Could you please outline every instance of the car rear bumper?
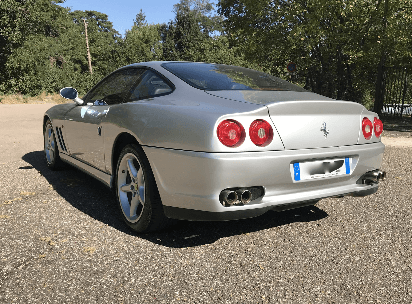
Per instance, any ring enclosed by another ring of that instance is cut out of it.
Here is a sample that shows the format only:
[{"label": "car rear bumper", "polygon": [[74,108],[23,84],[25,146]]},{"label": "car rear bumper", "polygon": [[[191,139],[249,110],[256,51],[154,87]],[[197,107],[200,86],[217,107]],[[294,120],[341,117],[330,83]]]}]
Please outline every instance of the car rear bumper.
[{"label": "car rear bumper", "polygon": [[[381,168],[384,146],[381,142],[372,144],[314,149],[259,152],[225,153],[211,153],[176,150],[148,147],[143,147],[152,168],[164,207],[165,213],[168,217],[181,219],[196,220],[227,220],[245,218],[256,216],[270,210],[284,210],[314,204],[320,199],[328,197],[347,195],[360,196],[368,195],[377,192],[378,184],[369,185],[356,183],[364,173]],[[337,158],[350,156],[354,161],[350,175],[345,175],[313,180],[294,181],[290,166],[295,162]],[[245,205],[225,207],[220,203],[219,196],[222,190],[229,188],[262,186],[264,190],[264,196],[256,199]]]},{"label": "car rear bumper", "polygon": [[[278,204],[271,206],[261,207],[252,209],[240,210],[228,212],[214,212],[181,208],[168,206],[164,206],[164,211],[167,217],[176,219],[198,221],[221,221],[234,220],[255,217],[263,214],[270,210],[277,211],[281,211],[304,207],[316,204],[319,200],[309,200],[307,201],[302,201],[282,204]],[[377,192],[378,188],[377,186],[369,189],[347,194],[347,195],[362,196],[366,196]]]}]

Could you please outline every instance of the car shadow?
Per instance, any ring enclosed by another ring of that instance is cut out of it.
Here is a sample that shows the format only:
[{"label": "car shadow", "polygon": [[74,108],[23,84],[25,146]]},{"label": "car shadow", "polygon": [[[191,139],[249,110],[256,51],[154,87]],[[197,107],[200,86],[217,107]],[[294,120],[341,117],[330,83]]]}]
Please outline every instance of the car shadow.
[{"label": "car shadow", "polygon": [[[50,170],[47,165],[45,160],[43,151],[36,151],[25,154],[22,159],[34,168],[44,177],[57,193],[74,207],[84,213],[99,221],[127,234],[133,234],[120,218],[116,216],[117,212],[116,206],[114,203],[114,196],[111,190],[102,183],[85,173],[69,165],[65,165],[61,170],[55,171]],[[21,169],[26,169],[28,166],[18,168]]]},{"label": "car shadow", "polygon": [[297,222],[308,222],[317,221],[328,216],[326,212],[315,206],[304,207],[280,212],[269,211],[264,214],[254,218],[229,221],[203,222],[179,221],[168,230],[149,234],[142,235],[141,237],[154,243],[168,247],[180,248],[200,246],[207,244],[211,244],[222,238],[238,235],[246,234],[286,225]]},{"label": "car shadow", "polygon": [[[36,151],[25,154],[22,159],[29,164],[45,177],[54,190],[75,208],[95,219],[126,234],[135,236],[163,246],[178,248],[191,247],[214,243],[221,238],[255,232],[296,222],[306,222],[317,221],[328,216],[326,212],[314,206],[310,206],[281,212],[270,211],[258,217],[234,221],[218,222],[203,222],[175,221],[173,225],[166,230],[145,234],[137,234],[130,230],[119,216],[112,191],[100,182],[85,173],[68,165],[58,171],[53,171],[48,168],[44,159],[44,151]],[[18,168],[22,170],[30,168],[30,165]]]}]

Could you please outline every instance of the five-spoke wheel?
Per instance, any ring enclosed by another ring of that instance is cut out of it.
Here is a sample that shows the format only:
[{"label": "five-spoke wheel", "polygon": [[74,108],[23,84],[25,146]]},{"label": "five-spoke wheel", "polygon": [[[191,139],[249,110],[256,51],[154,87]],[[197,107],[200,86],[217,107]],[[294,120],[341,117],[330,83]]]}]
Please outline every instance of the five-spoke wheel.
[{"label": "five-spoke wheel", "polygon": [[60,166],[60,162],[59,153],[56,140],[54,133],[52,124],[50,120],[47,120],[47,121],[44,126],[44,151],[47,164],[51,169],[56,169]]},{"label": "five-spoke wheel", "polygon": [[131,144],[124,147],[118,159],[116,173],[116,194],[121,214],[127,225],[137,232],[144,232],[156,230],[163,228],[168,219],[163,214],[163,209],[154,178],[148,162],[141,147],[136,145]]},{"label": "five-spoke wheel", "polygon": [[143,210],[145,206],[145,178],[142,166],[136,156],[132,153],[126,153],[121,160],[118,167],[118,171],[117,180],[119,200],[124,215],[130,223],[134,223],[139,220],[142,215]]}]

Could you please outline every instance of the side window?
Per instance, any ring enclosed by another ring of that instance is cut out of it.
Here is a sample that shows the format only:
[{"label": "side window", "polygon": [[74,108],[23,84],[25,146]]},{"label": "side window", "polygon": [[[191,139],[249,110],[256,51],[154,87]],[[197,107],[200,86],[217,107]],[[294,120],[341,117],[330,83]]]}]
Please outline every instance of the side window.
[{"label": "side window", "polygon": [[130,94],[133,92],[133,89],[140,79],[144,71],[143,69],[124,69],[126,70],[121,70],[110,75],[106,78],[89,92],[85,97],[85,103],[93,103],[96,105],[102,105],[109,104],[107,105],[117,104],[129,101]]},{"label": "side window", "polygon": [[135,87],[130,96],[130,101],[132,101],[149,98],[171,93],[173,90],[172,88],[161,76],[150,70],[147,70],[142,76],[142,78],[138,85]]}]

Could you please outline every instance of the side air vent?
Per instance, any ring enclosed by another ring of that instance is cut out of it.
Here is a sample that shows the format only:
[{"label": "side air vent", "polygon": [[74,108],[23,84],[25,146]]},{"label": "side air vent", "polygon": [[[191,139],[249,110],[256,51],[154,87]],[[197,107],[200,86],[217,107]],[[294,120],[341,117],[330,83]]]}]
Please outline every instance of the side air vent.
[{"label": "side air vent", "polygon": [[61,149],[63,151],[67,153],[67,151],[63,137],[63,135],[61,129],[62,128],[56,127],[56,134],[57,134]]}]

